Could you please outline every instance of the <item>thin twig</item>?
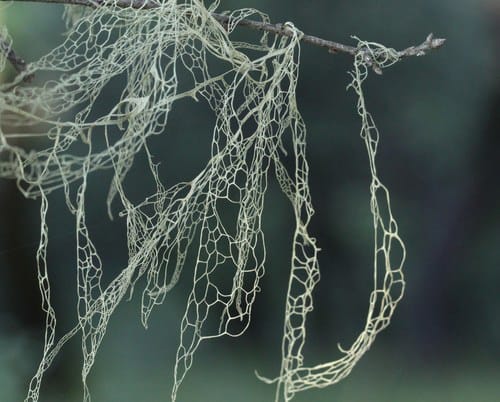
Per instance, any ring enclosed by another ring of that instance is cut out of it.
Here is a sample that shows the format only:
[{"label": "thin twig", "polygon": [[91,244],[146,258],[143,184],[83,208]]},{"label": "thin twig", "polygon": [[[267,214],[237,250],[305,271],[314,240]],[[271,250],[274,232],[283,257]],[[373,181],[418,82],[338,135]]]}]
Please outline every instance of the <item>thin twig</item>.
[{"label": "thin twig", "polygon": [[[144,9],[145,10],[159,8],[160,4],[153,0],[118,0],[114,1],[98,0],[13,0],[17,2],[58,3],[58,4],[86,6],[94,8],[106,6],[110,7],[114,6],[124,8]],[[310,35],[304,34],[301,39],[302,42],[316,46],[326,48],[331,53],[346,53],[354,56],[359,49],[355,47],[327,40]],[[287,24],[274,24],[247,19],[243,19],[238,22],[238,26],[267,32],[282,36],[292,36],[293,32],[287,28]],[[439,38],[433,38],[433,34],[429,34],[425,41],[419,45],[409,47],[397,53],[400,58],[412,56],[420,56],[425,55],[427,51],[439,48],[444,44],[445,39]],[[19,67],[25,68],[26,64],[22,59],[16,56],[13,50],[9,47],[9,53],[7,57],[17,71]],[[213,18],[223,25],[227,25],[230,21],[231,16],[215,13],[211,13]],[[0,50],[5,51],[2,46]],[[12,1],[10,0],[0,0],[1,1]]]},{"label": "thin twig", "polygon": [[[301,39],[302,42],[327,49],[332,53],[336,53],[338,52],[347,53],[353,56],[356,52],[356,47],[351,46],[327,40],[310,35],[304,34]],[[267,32],[282,36],[292,36],[293,32],[287,28],[286,24],[272,24],[260,21],[245,19],[243,19],[238,22],[238,26]],[[214,13],[212,13],[212,17],[220,23],[223,24],[228,24],[230,21],[230,16]]]},{"label": "thin twig", "polygon": [[398,52],[398,56],[401,57],[417,56],[421,56],[425,55],[428,50],[436,49],[440,47],[445,43],[446,39],[442,38],[434,38],[432,33],[427,36],[425,41],[421,44],[416,46],[412,46]]}]

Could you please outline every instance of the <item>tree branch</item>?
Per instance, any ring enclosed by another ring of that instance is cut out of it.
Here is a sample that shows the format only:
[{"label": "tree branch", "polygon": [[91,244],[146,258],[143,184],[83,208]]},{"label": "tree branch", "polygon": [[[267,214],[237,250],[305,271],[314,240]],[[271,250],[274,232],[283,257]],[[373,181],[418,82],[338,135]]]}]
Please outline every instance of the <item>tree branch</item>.
[{"label": "tree branch", "polygon": [[[111,2],[104,0],[14,0],[14,2],[23,2],[54,3],[68,5],[77,5],[95,8],[100,7],[113,7],[141,9],[145,10],[157,8],[161,5],[153,0],[118,0]],[[360,50],[356,47],[350,46],[320,38],[315,36],[304,34],[300,40],[304,43],[325,48],[331,53],[346,53],[353,56]],[[444,44],[445,39],[439,38],[434,38],[432,33],[427,36],[425,41],[418,45],[409,47],[403,50],[396,52],[399,58],[425,55],[427,51],[439,48]],[[274,24],[247,19],[243,19],[238,22],[238,26],[271,33],[282,36],[293,36],[292,30],[287,29],[286,24]],[[23,59],[19,58],[10,47],[5,48],[0,41],[0,49],[18,72],[22,72],[26,68],[26,64]],[[230,23],[230,16],[216,13],[211,13],[212,17],[223,25]],[[0,0],[1,1],[12,1],[10,0]]]},{"label": "tree branch", "polygon": [[[17,73],[23,73],[26,69],[26,64],[25,60],[18,56],[14,50],[9,42],[4,38],[0,36],[0,52],[3,53],[6,58],[11,64]],[[28,82],[33,79],[33,75],[29,75],[24,78],[23,82]]]}]

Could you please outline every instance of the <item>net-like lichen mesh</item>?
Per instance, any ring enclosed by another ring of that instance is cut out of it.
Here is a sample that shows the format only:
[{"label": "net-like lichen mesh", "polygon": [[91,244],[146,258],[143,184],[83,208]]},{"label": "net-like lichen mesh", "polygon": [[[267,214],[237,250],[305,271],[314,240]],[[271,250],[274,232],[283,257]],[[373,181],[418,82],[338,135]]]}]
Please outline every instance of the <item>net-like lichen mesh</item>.
[{"label": "net-like lichen mesh", "polygon": [[12,45],[12,41],[10,37],[6,28],[7,27],[0,27],[0,71],[3,71],[5,69],[7,62],[7,57],[8,50]]},{"label": "net-like lichen mesh", "polygon": [[[365,329],[340,360],[306,368],[302,353],[306,335],[306,317],[313,307],[312,292],[319,279],[318,248],[307,228],[314,212],[309,191],[306,152],[306,130],[295,101],[301,33],[290,22],[284,25],[290,36],[268,38],[264,33],[259,44],[230,41],[229,35],[241,19],[250,16],[266,21],[268,16],[250,8],[233,12],[224,27],[211,16],[219,1],[207,7],[200,0],[163,1],[148,9],[126,8],[121,0],[100,2],[97,8],[66,7],[65,16],[69,29],[62,44],[18,75],[13,84],[19,84],[28,75],[56,74],[41,86],[4,84],[0,89],[0,177],[16,179],[25,197],[40,198],[41,236],[37,256],[39,284],[46,318],[45,343],[42,359],[29,387],[27,401],[38,400],[43,375],[66,342],[77,334],[81,334],[83,358],[82,377],[85,401],[91,401],[86,380],[114,309],[139,281],[145,285],[142,295],[142,321],[145,327],[152,311],[179,280],[189,248],[197,248],[192,287],[181,325],[180,343],[176,358],[172,401],[193,361],[193,355],[202,340],[226,335],[238,336],[248,328],[260,280],[264,274],[265,252],[261,220],[269,170],[274,169],[279,185],[292,204],[296,223],[285,315],[281,372],[277,379],[276,400],[290,401],[297,391],[332,384],[346,376],[373,341],[377,333],[387,326],[403,291],[402,264],[405,252],[391,212],[388,191],[378,178],[375,166],[378,133],[364,102],[361,85],[367,74],[367,66],[381,68],[397,60],[392,51],[379,45],[359,41],[351,86],[358,95],[358,112],[362,120],[361,135],[366,144],[372,177],[371,206],[375,231],[374,282]],[[159,174],[147,139],[153,135],[168,135],[167,118],[176,101],[186,98],[206,101],[215,116],[210,160],[194,179],[167,187]],[[77,252],[77,323],[72,330],[56,339],[56,313],[51,304],[47,262],[48,230],[46,223],[49,192],[63,190],[69,211],[74,215]],[[110,215],[117,200],[123,208],[119,216],[126,218],[129,257],[127,266],[107,285],[101,282],[102,262],[87,229],[85,213],[87,186],[94,172],[107,168],[114,172],[107,199]],[[125,179],[137,155],[144,152],[157,190],[137,204],[128,195]],[[97,100],[109,82],[117,77],[124,83],[119,100],[106,111]],[[50,143],[42,150],[27,150],[15,143],[21,136],[42,137]],[[227,204],[238,208],[236,222],[228,223],[221,213]],[[293,159],[293,167],[283,161],[288,152]]]},{"label": "net-like lichen mesh", "polygon": [[[306,338],[306,317],[313,307],[313,288],[319,280],[319,270],[317,258],[318,249],[314,241],[307,232],[307,225],[313,212],[307,185],[302,186],[291,193],[296,216],[296,226],[291,270],[287,299],[282,350],[283,358],[280,376],[272,380],[261,378],[268,383],[277,382],[276,401],[292,399],[296,392],[312,388],[323,387],[337,383],[349,374],[357,362],[370,347],[378,333],[388,325],[398,302],[402,298],[405,284],[402,269],[405,257],[405,247],[398,233],[398,227],[391,211],[389,193],[378,177],[375,163],[379,134],[371,115],[366,108],[362,87],[362,83],[367,78],[369,66],[380,74],[382,69],[398,61],[397,53],[376,43],[362,41],[356,38],[358,42],[358,49],[354,62],[354,70],[350,73],[352,80],[348,87],[353,89],[358,97],[357,110],[362,122],[361,136],[365,143],[368,154],[371,176],[370,195],[370,203],[374,229],[374,261],[373,276],[374,288],[370,295],[365,327],[348,349],[339,348],[343,356],[336,360],[310,367],[304,366],[303,350]],[[307,180],[307,166],[303,158],[303,169],[296,172],[296,179],[301,176],[303,180]]]}]

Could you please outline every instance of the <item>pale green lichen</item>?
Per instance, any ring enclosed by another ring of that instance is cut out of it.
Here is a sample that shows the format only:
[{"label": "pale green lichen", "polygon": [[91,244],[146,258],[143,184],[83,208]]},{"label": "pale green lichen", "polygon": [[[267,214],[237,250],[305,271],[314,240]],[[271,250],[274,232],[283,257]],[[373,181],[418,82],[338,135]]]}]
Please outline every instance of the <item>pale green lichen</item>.
[{"label": "pale green lichen", "polygon": [[[265,264],[264,237],[261,226],[263,203],[270,168],[274,168],[279,184],[292,205],[296,221],[284,326],[281,374],[272,382],[277,382],[276,401],[290,401],[297,391],[333,384],[346,377],[374,340],[378,332],[387,326],[405,287],[401,269],[405,251],[390,209],[389,193],[376,174],[375,160],[378,132],[365,106],[362,85],[369,67],[382,68],[395,61],[392,51],[374,43],[359,42],[350,85],[358,95],[357,109],[362,121],[361,135],[366,144],[372,178],[370,189],[375,238],[374,259],[374,289],[371,294],[365,328],[340,359],[310,367],[304,364],[303,350],[306,336],[306,317],[313,307],[312,291],[319,280],[318,247],[307,227],[314,212],[308,185],[308,165],[306,159],[306,130],[295,101],[301,32],[288,22],[285,26],[292,36],[268,38],[265,34],[259,44],[232,42],[228,36],[239,20],[250,16],[267,21],[267,16],[251,8],[233,12],[226,29],[210,15],[218,4],[217,0],[207,9],[202,2],[164,0],[155,8],[146,10],[108,6],[93,8],[65,8],[68,31],[63,43],[17,76],[14,85],[30,74],[56,73],[58,77],[40,86],[18,85],[13,91],[0,90],[0,177],[16,179],[24,196],[40,199],[41,238],[37,254],[38,276],[46,319],[45,345],[42,360],[31,382],[26,401],[38,401],[42,377],[63,345],[77,333],[82,336],[84,401],[91,401],[86,379],[115,308],[140,280],[145,286],[142,296],[142,321],[145,327],[154,305],[161,304],[182,273],[189,247],[197,247],[192,288],[181,325],[181,337],[176,359],[172,400],[176,399],[178,388],[193,362],[193,355],[202,340],[226,335],[237,336],[247,329]],[[167,116],[177,100],[188,98],[203,99],[215,114],[215,125],[200,135],[213,134],[211,158],[194,179],[165,188],[148,147],[148,137],[167,134]],[[74,214],[78,259],[77,263],[78,323],[71,331],[56,340],[56,314],[51,305],[46,256],[48,243],[47,194],[58,189],[64,191],[69,210]],[[126,221],[129,250],[128,264],[107,287],[101,281],[102,263],[87,230],[85,212],[87,182],[95,171],[109,169],[115,174],[108,192],[108,207],[111,215],[113,199],[119,202]],[[156,192],[137,204],[130,201],[124,180],[139,151],[148,154],[149,173],[156,184]],[[120,100],[108,110],[96,110],[95,100],[112,78],[124,76]],[[15,144],[15,128],[22,126],[24,135],[44,138],[51,143],[41,151],[31,151]],[[221,202],[236,205],[239,213],[231,228],[220,217]],[[224,65],[223,71],[213,75],[207,60],[216,59]],[[293,155],[294,163],[292,170],[283,163],[283,151]],[[221,267],[231,271],[231,281],[221,280]],[[85,147],[85,155],[71,153],[75,143]],[[291,137],[292,149],[284,150],[283,137]],[[220,322],[216,328],[205,326],[208,319]],[[178,92],[180,71],[187,80]],[[107,146],[102,149],[95,144],[104,138]],[[394,248],[400,257],[394,263]],[[192,244],[198,235],[201,243]],[[119,130],[118,138],[110,132]],[[76,185],[76,194],[69,189]]]}]

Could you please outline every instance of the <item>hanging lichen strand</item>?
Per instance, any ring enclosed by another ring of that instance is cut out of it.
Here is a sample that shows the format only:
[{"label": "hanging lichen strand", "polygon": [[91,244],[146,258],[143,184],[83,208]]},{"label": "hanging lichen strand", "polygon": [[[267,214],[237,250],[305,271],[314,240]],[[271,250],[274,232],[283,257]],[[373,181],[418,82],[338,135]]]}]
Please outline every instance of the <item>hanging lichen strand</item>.
[{"label": "hanging lichen strand", "polygon": [[[45,343],[42,359],[30,383],[26,401],[38,401],[42,377],[64,344],[75,335],[81,335],[83,358],[82,377],[85,401],[91,401],[86,380],[114,309],[139,281],[143,283],[142,320],[145,327],[152,310],[180,279],[190,247],[196,254],[192,288],[181,325],[180,345],[177,352],[172,400],[176,400],[178,389],[193,361],[193,356],[202,340],[226,335],[237,336],[247,329],[265,265],[264,239],[261,226],[263,203],[270,168],[274,170],[280,186],[292,205],[296,220],[284,326],[281,373],[272,382],[277,383],[276,401],[290,401],[297,391],[333,384],[346,377],[374,340],[377,333],[387,326],[405,287],[401,269],[405,253],[391,210],[388,191],[377,176],[375,161],[378,133],[364,102],[362,87],[368,66],[379,69],[398,60],[398,54],[377,44],[358,41],[351,86],[358,95],[357,109],[362,121],[361,136],[366,143],[372,180],[370,188],[374,230],[374,289],[371,294],[365,328],[339,360],[307,367],[302,353],[306,336],[306,317],[313,307],[312,291],[319,280],[318,248],[308,229],[313,211],[308,183],[305,127],[295,102],[301,32],[288,22],[284,27],[288,36],[263,36],[260,45],[230,41],[229,36],[240,20],[249,16],[266,21],[268,16],[249,8],[231,13],[225,27],[210,15],[219,4],[215,1],[208,9],[199,1],[165,0],[149,10],[114,7],[121,0],[113,0],[108,7],[85,8],[66,6],[68,31],[63,43],[17,76],[14,83],[0,86],[0,177],[16,179],[24,196],[40,199],[41,235],[37,254],[38,278],[46,320]],[[212,108],[216,122],[199,136],[213,134],[211,157],[202,171],[190,181],[165,187],[148,145],[150,135],[168,135],[167,116],[177,100],[184,98],[202,99]],[[68,334],[56,334],[56,314],[51,304],[47,259],[49,229],[46,222],[49,192],[63,190],[69,211],[74,215],[77,256],[78,323]],[[101,282],[102,264],[85,224],[86,187],[94,172],[106,169],[113,171],[107,202],[110,213],[120,202],[121,216],[126,219],[129,250],[128,264],[107,286]],[[148,155],[149,173],[156,184],[156,192],[135,205],[127,195],[125,180],[138,152]],[[118,76],[125,82],[118,102],[107,110],[98,109],[95,102],[109,81]],[[42,151],[31,151],[15,145],[16,127],[22,127],[24,136],[43,136],[50,144]],[[25,77],[55,72],[58,76],[41,86],[20,85]],[[237,220],[230,225],[220,217],[221,203],[231,203],[238,208]],[[282,161],[287,152],[295,161],[292,169]],[[183,91],[178,92],[178,76],[189,80],[182,83]],[[208,66],[218,59],[217,75]],[[219,325],[206,325],[207,319]],[[227,281],[228,268],[232,279]]]}]

